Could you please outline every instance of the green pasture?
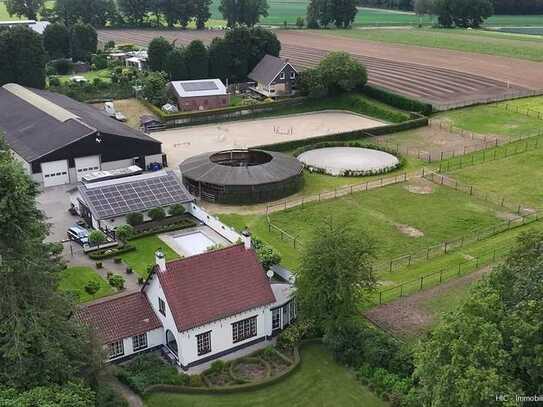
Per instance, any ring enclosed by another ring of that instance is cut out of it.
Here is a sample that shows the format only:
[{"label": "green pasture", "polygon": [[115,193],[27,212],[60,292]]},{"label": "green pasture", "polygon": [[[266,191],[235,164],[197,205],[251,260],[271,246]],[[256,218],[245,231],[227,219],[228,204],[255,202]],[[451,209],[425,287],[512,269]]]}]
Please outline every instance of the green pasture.
[{"label": "green pasture", "polygon": [[[399,184],[326,201],[309,203],[298,207],[271,213],[271,222],[302,242],[309,240],[314,232],[314,228],[325,219],[331,218],[337,222],[347,222],[356,230],[366,233],[375,240],[377,251],[377,261],[382,261],[415,251],[453,238],[462,236],[477,228],[490,227],[501,222],[496,215],[498,209],[484,202],[472,199],[468,195],[443,187],[435,186],[432,193],[424,194],[409,192],[406,188],[407,184]],[[294,248],[291,240],[281,239],[280,233],[274,230],[268,231],[265,215],[246,215],[222,215],[221,219],[237,228],[248,226],[257,237],[267,242],[282,254],[285,265],[294,269],[298,266],[300,252]],[[407,226],[425,234],[416,238],[405,231]]]},{"label": "green pasture", "polygon": [[[63,291],[77,294],[78,302],[82,303],[109,295],[113,293],[113,290],[106,280],[99,275],[96,271],[89,267],[79,266],[74,267],[69,267],[60,272],[59,289]],[[85,290],[85,286],[91,281],[96,282],[101,286],[97,293],[91,296]]]},{"label": "green pasture", "polygon": [[[493,104],[489,105],[483,105],[441,113],[435,117],[449,121],[455,126],[473,132],[490,136],[505,136],[512,139],[537,135],[543,128],[543,121],[534,117],[527,117],[526,115],[506,110],[502,107]],[[505,102],[510,104],[515,102]],[[522,99],[528,101],[529,99]]]},{"label": "green pasture", "polygon": [[197,394],[153,393],[146,396],[144,400],[145,406],[150,407],[177,406],[206,407],[248,407],[259,406],[276,407],[293,406],[300,407],[331,406],[354,407],[385,407],[389,405],[381,400],[358,382],[352,373],[335,362],[329,352],[321,344],[308,344],[302,348],[301,353],[302,362],[300,368],[290,376],[280,382],[251,391],[223,394],[215,394],[211,395]]},{"label": "green pasture", "polygon": [[330,34],[351,38],[381,42],[447,49],[468,52],[517,58],[543,62],[543,41],[525,36],[505,34],[490,31],[455,29],[425,28],[410,28],[388,29],[378,29],[364,30],[360,29],[344,30],[329,30]]}]

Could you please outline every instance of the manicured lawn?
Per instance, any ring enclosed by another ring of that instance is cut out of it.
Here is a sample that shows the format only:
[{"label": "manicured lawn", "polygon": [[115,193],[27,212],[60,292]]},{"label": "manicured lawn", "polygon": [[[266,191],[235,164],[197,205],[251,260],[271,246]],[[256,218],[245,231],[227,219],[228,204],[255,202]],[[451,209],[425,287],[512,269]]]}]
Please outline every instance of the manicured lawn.
[{"label": "manicured lawn", "polygon": [[353,374],[335,362],[322,345],[313,344],[304,346],[301,353],[302,361],[300,369],[289,377],[278,383],[250,392],[211,395],[171,394],[164,393],[152,394],[146,397],[144,401],[147,407],[181,406],[202,407],[255,407],[259,406],[276,407],[316,407],[340,406],[345,407],[384,407],[389,405],[380,400],[365,387],[358,383]]},{"label": "manicured lawn", "polygon": [[472,185],[482,191],[494,193],[511,201],[537,208],[543,208],[543,185],[539,181],[543,176],[543,140],[539,140],[541,147],[536,149],[493,161],[489,161],[450,172],[451,176],[465,184]]},{"label": "manicured lawn", "polygon": [[[89,267],[69,267],[62,271],[61,274],[59,284],[59,289],[63,291],[67,291],[76,293],[81,303],[100,298],[112,294],[114,291],[107,281],[99,275],[96,271]],[[90,281],[94,281],[100,284],[100,288],[97,293],[91,296],[86,292],[84,288]]]},{"label": "manicured lawn", "polygon": [[[506,136],[512,138],[524,137],[538,134],[543,127],[543,121],[535,118],[526,116],[515,112],[507,111],[503,108],[492,105],[483,105],[479,106],[456,110],[440,114],[436,117],[451,121],[454,125],[460,128],[481,134]],[[529,99],[524,99],[525,103],[529,103]]]},{"label": "manicured lawn", "polygon": [[111,70],[108,68],[104,69],[82,73],[77,73],[66,75],[59,75],[57,76],[63,84],[64,83],[69,82],[72,76],[82,76],[86,78],[89,83],[92,83],[94,79],[98,78],[104,82],[111,82]]},{"label": "manicured lawn", "polygon": [[134,272],[143,277],[147,277],[147,266],[155,264],[155,253],[158,248],[161,248],[166,257],[167,262],[168,261],[179,258],[179,255],[174,251],[164,242],[155,235],[153,235],[129,241],[130,245],[136,246],[136,250],[121,255],[123,262],[132,268]]},{"label": "manicured lawn", "polygon": [[[270,214],[273,223],[290,234],[297,237],[303,242],[311,237],[315,227],[324,219],[332,217],[337,222],[347,222],[356,230],[365,231],[372,238],[376,240],[377,250],[377,261],[382,261],[421,249],[448,239],[459,237],[475,229],[494,225],[501,222],[496,216],[497,208],[445,187],[433,186],[433,193],[425,194],[414,193],[407,191],[405,183],[327,201],[306,204],[302,206]],[[264,214],[260,216],[222,215],[222,219],[236,227],[248,226],[257,237],[269,243],[281,253],[286,266],[296,269],[299,261],[299,251],[293,249],[291,241],[283,240],[277,231],[269,232]],[[417,237],[410,236],[405,227],[413,228],[425,235]]]},{"label": "manicured lawn", "polygon": [[358,29],[348,30],[330,30],[330,34],[359,39],[381,42],[420,46],[425,47],[438,48],[509,57],[538,61],[543,61],[543,43],[540,39],[525,36],[486,31],[455,29],[444,29],[430,28],[416,29],[410,28],[408,29],[382,29],[362,30]]}]

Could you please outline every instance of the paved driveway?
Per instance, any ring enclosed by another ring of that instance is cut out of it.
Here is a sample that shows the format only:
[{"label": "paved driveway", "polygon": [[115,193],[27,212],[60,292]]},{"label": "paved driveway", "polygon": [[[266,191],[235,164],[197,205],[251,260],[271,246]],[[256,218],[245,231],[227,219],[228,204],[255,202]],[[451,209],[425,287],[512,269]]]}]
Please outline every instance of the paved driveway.
[{"label": "paved driveway", "polygon": [[75,189],[75,185],[62,185],[60,186],[45,188],[38,197],[38,206],[44,213],[46,217],[46,221],[50,224],[50,234],[45,240],[49,242],[58,242],[67,239],[66,233],[68,228],[75,224],[80,219],[67,211],[70,206],[70,197],[68,191]]}]

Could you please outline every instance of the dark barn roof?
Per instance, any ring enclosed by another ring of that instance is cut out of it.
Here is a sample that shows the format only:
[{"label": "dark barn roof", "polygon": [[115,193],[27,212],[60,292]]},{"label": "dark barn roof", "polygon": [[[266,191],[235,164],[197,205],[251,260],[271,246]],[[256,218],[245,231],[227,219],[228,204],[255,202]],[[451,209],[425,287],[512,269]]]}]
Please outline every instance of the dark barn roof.
[{"label": "dark barn roof", "polygon": [[4,133],[7,144],[26,161],[30,162],[97,132],[117,136],[131,138],[156,143],[160,142],[107,116],[94,107],[74,100],[66,96],[43,90],[25,88],[16,84],[6,84],[0,88],[0,129]]},{"label": "dark barn roof", "polygon": [[155,271],[165,295],[179,332],[186,330],[233,315],[275,302],[275,297],[265,273],[254,250],[246,248],[241,244],[166,263],[166,272]]},{"label": "dark barn roof", "polygon": [[95,219],[101,220],[121,216],[133,212],[143,212],[154,208],[189,202],[194,200],[176,175],[170,170],[151,173],[79,185],[78,190],[85,205],[89,208]]},{"label": "dark barn roof", "polygon": [[[271,160],[262,164],[246,166],[232,166],[224,165],[212,161],[212,157],[219,154],[227,154],[229,151],[216,153],[205,153],[187,159],[180,164],[180,168],[182,176],[198,182],[220,185],[259,185],[279,182],[302,173],[303,169],[303,164],[295,158],[278,152],[261,152],[271,156]],[[238,152],[243,153],[245,150],[233,150],[234,154]],[[251,152],[259,152],[262,150],[247,150]]]},{"label": "dark barn roof", "polygon": [[266,54],[255,67],[252,71],[248,76],[251,79],[257,82],[262,83],[267,85],[271,83],[275,78],[284,68],[288,64],[289,64],[288,60],[281,59],[281,58]]}]

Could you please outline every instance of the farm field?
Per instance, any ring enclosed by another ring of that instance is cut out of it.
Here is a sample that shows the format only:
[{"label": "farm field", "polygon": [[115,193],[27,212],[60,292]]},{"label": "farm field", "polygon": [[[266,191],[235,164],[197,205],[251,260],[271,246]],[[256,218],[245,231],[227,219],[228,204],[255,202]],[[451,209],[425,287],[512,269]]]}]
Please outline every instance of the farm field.
[{"label": "farm field", "polygon": [[[68,267],[60,273],[59,289],[63,291],[75,293],[77,296],[78,302],[83,303],[109,295],[113,293],[113,290],[106,280],[99,275],[96,271],[89,267],[77,266],[72,267]],[[91,281],[96,282],[100,285],[98,292],[93,295],[88,294],[85,290],[85,286]]]},{"label": "farm field", "polygon": [[[448,106],[475,102],[520,92],[526,92],[528,88],[543,87],[543,79],[540,74],[540,66],[534,62],[519,60],[496,61],[494,56],[480,56],[493,59],[488,61],[474,61],[472,53],[462,53],[453,57],[447,54],[452,51],[419,47],[413,50],[408,47],[339,37],[322,32],[279,30],[278,36],[282,43],[282,56],[289,59],[299,69],[305,69],[317,65],[330,51],[341,50],[351,53],[367,67],[370,84],[384,87],[400,94],[433,103],[439,106]],[[123,30],[104,29],[99,31],[99,38],[102,42],[112,40],[118,43],[130,43],[145,46],[156,36],[161,36],[181,44],[185,44],[195,39],[210,42],[214,37],[223,35],[224,31],[197,31],[191,30],[181,31],[121,29]],[[495,69],[504,64],[512,69]],[[510,80],[511,88],[507,88],[506,80]]]},{"label": "farm field", "polygon": [[159,393],[146,395],[144,402],[146,407],[180,406],[203,407],[246,407],[260,406],[277,407],[292,406],[301,407],[328,406],[361,407],[385,407],[389,405],[381,400],[358,382],[352,373],[335,362],[329,352],[320,344],[307,344],[302,348],[301,353],[302,362],[299,370],[280,382],[253,391],[228,394],[220,394],[214,395]]},{"label": "farm field", "polygon": [[543,176],[543,169],[541,165],[543,161],[543,145],[539,148],[493,161],[489,161],[449,172],[450,176],[465,184],[471,185],[484,192],[494,193],[514,202],[529,206],[535,209],[543,208],[543,185],[539,181]]},{"label": "farm field", "polygon": [[[450,121],[454,126],[477,133],[489,136],[504,136],[513,139],[537,135],[543,128],[543,120],[517,113],[495,105],[483,105],[479,106],[462,109],[439,114],[435,117],[445,120]],[[517,103],[530,103],[530,98],[518,101],[509,101],[506,103],[513,106]],[[542,98],[537,98],[538,102]]]},{"label": "farm field", "polygon": [[516,58],[538,61],[543,61],[543,44],[540,39],[523,36],[508,35],[495,32],[485,31],[454,29],[434,29],[430,28],[422,29],[407,28],[391,29],[383,29],[361,30],[357,29],[349,30],[331,30],[327,32],[338,36],[380,42],[411,45],[434,48],[438,48]]},{"label": "farm field", "polygon": [[[457,237],[477,228],[492,226],[500,223],[498,209],[480,201],[471,199],[466,195],[447,188],[425,183],[420,185],[421,179],[404,184],[395,185],[367,192],[363,192],[332,200],[312,203],[270,214],[271,222],[296,237],[302,242],[310,238],[316,224],[331,216],[338,222],[348,222],[356,230],[365,231],[376,240],[378,262],[424,248],[450,238]],[[265,215],[222,215],[221,219],[237,228],[248,226],[256,236],[274,246],[282,255],[286,266],[296,269],[299,261],[299,252],[293,248],[291,241],[283,240],[277,231],[269,232],[266,221]]]}]

